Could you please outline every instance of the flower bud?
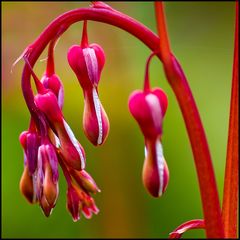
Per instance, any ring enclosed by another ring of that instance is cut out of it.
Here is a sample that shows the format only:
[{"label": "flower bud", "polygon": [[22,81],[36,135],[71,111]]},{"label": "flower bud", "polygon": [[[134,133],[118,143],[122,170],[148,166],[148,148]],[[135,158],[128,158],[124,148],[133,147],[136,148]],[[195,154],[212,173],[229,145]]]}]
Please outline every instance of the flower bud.
[{"label": "flower bud", "polygon": [[29,172],[32,176],[34,172],[35,172],[37,164],[37,152],[39,144],[39,138],[36,132],[29,131],[25,131],[21,133],[19,137],[19,140],[24,150],[26,157],[25,159],[26,161],[27,166],[28,164]]},{"label": "flower bud", "polygon": [[69,166],[79,170],[85,168],[85,155],[84,151],[82,147],[75,137],[71,129],[67,123],[64,119],[62,112],[58,105],[56,97],[52,92],[48,92],[44,94],[38,94],[35,98],[36,104],[40,110],[44,113],[57,134],[60,141],[61,146],[59,150],[64,160]]},{"label": "flower bud", "polygon": [[61,110],[63,108],[64,98],[64,94],[63,85],[60,79],[56,74],[51,74],[53,75],[49,76],[46,74],[44,74],[41,80],[41,81],[46,89],[49,89],[53,92],[57,98],[58,102],[58,104]]},{"label": "flower bud", "polygon": [[[103,50],[99,45],[95,44],[89,45],[86,43],[81,46],[75,45],[70,48],[68,52],[68,61],[71,67],[75,73],[82,88],[84,93],[85,102],[84,107],[83,122],[83,126],[84,132],[88,139],[95,145],[100,145],[104,143],[107,137],[109,130],[109,121],[105,111],[99,99],[97,87],[100,79],[100,75],[104,65],[105,61],[105,56]],[[88,47],[83,47],[85,45]]]},{"label": "flower bud", "polygon": [[38,150],[38,185],[39,183],[38,189],[39,193],[38,194],[41,200],[43,195],[44,196],[49,206],[53,207],[55,204],[58,197],[58,176],[59,178],[58,169],[58,162],[56,153],[53,147],[50,142],[41,145]]},{"label": "flower bud", "polygon": [[92,197],[85,192],[79,187],[74,184],[72,184],[72,185],[68,187],[67,196],[67,207],[72,216],[74,221],[78,221],[80,218],[80,211],[83,213],[86,218],[91,218],[92,214],[93,213],[97,214],[99,211],[95,204],[95,203]]},{"label": "flower bud", "polygon": [[94,180],[89,173],[88,174],[85,170],[77,171],[73,169],[71,169],[70,172],[71,174],[74,178],[80,187],[84,189],[86,192],[95,193],[100,192],[100,190],[96,184]]},{"label": "flower bud", "polygon": [[150,194],[154,197],[160,197],[164,192],[165,191],[168,184],[169,178],[169,173],[167,165],[163,155],[162,145],[158,139],[156,141],[148,140],[146,140],[146,152],[145,160],[143,168],[143,175],[142,173],[143,181],[144,185]]},{"label": "flower bud", "polygon": [[146,138],[156,138],[157,136],[162,134],[162,126],[163,118],[165,114],[167,107],[168,103],[166,94],[159,88],[149,91],[145,92],[141,91],[134,91],[129,98],[129,109],[132,115],[138,123],[140,127],[142,132]]}]

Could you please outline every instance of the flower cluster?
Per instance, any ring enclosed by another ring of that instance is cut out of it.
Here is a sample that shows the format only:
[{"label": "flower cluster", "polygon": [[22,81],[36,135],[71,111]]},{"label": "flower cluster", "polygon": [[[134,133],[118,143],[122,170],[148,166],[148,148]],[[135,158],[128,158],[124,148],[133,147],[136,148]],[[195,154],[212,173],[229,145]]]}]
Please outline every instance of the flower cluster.
[{"label": "flower cluster", "polygon": [[[67,182],[67,208],[75,221],[80,220],[80,211],[84,214],[86,218],[90,218],[93,213],[97,214],[99,210],[96,206],[94,200],[91,195],[100,191],[92,177],[85,170],[86,158],[84,149],[77,139],[64,117],[62,110],[64,101],[64,96],[63,85],[59,77],[55,74],[54,63],[54,48],[57,37],[50,42],[49,47],[46,71],[40,81],[35,74],[26,57],[25,60],[34,79],[38,93],[34,97],[34,102],[38,110],[35,116],[31,117],[29,129],[21,133],[19,139],[24,151],[24,171],[20,183],[20,189],[22,193],[30,203],[39,203],[45,215],[49,216],[56,204],[59,192],[58,181],[59,177],[58,168],[60,164]],[[85,134],[94,145],[100,145],[105,141],[108,134],[109,124],[107,116],[99,100],[97,86],[105,60],[104,53],[101,47],[96,44],[88,45],[87,40],[86,23],[84,23],[82,42],[80,46],[75,45],[71,47],[68,54],[68,58],[70,65],[76,73],[84,93],[85,103],[83,126]]]},{"label": "flower cluster", "polygon": [[[34,103],[37,109],[31,117],[29,129],[20,134],[20,142],[24,151],[24,171],[20,183],[20,189],[23,194],[30,203],[39,203],[45,215],[49,216],[56,204],[59,192],[58,179],[59,179],[58,166],[61,167],[67,182],[67,209],[71,214],[74,221],[80,220],[80,212],[82,212],[86,218],[90,218],[93,213],[97,214],[99,210],[96,206],[94,200],[91,195],[100,191],[92,177],[84,170],[86,165],[86,158],[84,149],[77,139],[64,117],[62,110],[64,101],[64,94],[63,85],[60,79],[55,73],[54,60],[54,49],[58,35],[50,41],[49,47],[46,71],[40,80],[38,79],[26,57],[24,58],[36,85],[37,93],[34,97]],[[162,133],[162,125],[168,102],[167,97],[163,90],[159,88],[151,89],[149,82],[149,64],[151,59],[155,54],[154,52],[149,58],[146,65],[146,71],[144,87],[144,91],[137,90],[130,96],[129,103],[130,112],[137,121],[145,138],[145,159],[143,171],[143,179],[144,185],[152,196],[157,197],[161,196],[166,189],[169,177],[168,167],[164,158],[161,141]],[[103,144],[108,136],[109,128],[109,121],[105,111],[99,99],[98,88],[100,77],[105,61],[105,55],[103,49],[97,44],[89,44],[87,34],[87,22],[84,21],[82,37],[80,45],[74,45],[69,48],[67,56],[69,64],[76,75],[82,89],[84,97],[83,128],[85,135],[93,145],[98,146]]]}]

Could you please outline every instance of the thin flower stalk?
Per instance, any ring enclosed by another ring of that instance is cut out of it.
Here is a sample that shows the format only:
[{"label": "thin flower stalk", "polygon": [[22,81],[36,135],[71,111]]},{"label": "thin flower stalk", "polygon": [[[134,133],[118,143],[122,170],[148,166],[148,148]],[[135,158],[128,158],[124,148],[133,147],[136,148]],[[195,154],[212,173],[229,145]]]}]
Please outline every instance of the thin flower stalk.
[{"label": "thin flower stalk", "polygon": [[163,48],[165,53],[169,55],[167,59],[171,58],[171,61],[163,61],[165,73],[168,81],[170,84],[177,98],[178,103],[181,109],[190,140],[194,157],[200,189],[206,230],[206,234],[208,238],[223,238],[224,236],[220,205],[217,188],[213,166],[207,141],[203,126],[200,117],[198,109],[191,91],[188,82],[180,65],[176,58],[170,51],[170,46],[168,40],[167,32],[165,24],[163,6],[163,2],[155,2],[155,6],[157,15],[157,23],[160,39],[159,43],[161,48]]},{"label": "thin flower stalk", "polygon": [[238,208],[239,186],[239,181],[238,183],[239,175],[239,157],[238,153],[239,139],[239,107],[238,103],[239,95],[239,84],[238,80],[239,74],[239,55],[238,50],[239,20],[239,15],[238,0],[236,3],[236,12],[235,35],[234,60],[233,67],[232,85],[231,102],[230,108],[229,127],[228,137],[227,154],[225,173],[223,204],[222,210],[225,233],[227,238],[237,238],[237,220]]}]

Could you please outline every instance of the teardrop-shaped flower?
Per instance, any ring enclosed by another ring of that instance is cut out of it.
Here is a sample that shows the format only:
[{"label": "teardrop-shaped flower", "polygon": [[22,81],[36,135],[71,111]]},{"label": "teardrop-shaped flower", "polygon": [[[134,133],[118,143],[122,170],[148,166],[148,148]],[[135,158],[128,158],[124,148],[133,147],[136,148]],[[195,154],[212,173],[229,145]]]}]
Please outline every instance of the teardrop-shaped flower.
[{"label": "teardrop-shaped flower", "polygon": [[145,158],[142,175],[143,183],[148,192],[154,197],[160,197],[164,192],[168,184],[169,178],[169,172],[167,164],[163,155],[163,150],[161,141],[162,133],[163,120],[167,109],[168,103],[167,96],[163,90],[159,88],[151,89],[149,81],[149,64],[152,57],[157,53],[153,52],[147,60],[146,67],[144,85],[144,91],[138,90],[133,92],[129,98],[128,106],[131,113],[134,118],[137,122],[144,136],[145,142]]},{"label": "teardrop-shaped flower", "polygon": [[88,44],[87,38],[86,27],[86,21],[84,24],[82,41],[81,45],[73,45],[68,51],[68,60],[69,64],[76,75],[79,82],[83,90],[84,97],[85,101],[84,107],[83,122],[83,126],[84,132],[88,139],[95,145],[100,145],[104,143],[108,135],[109,129],[109,121],[106,113],[100,101],[98,91],[98,85],[100,78],[101,73],[105,62],[105,55],[103,49],[97,44]]},{"label": "teardrop-shaped flower", "polygon": [[51,209],[54,208],[56,202],[58,197],[58,180],[59,176],[58,171],[58,162],[57,155],[53,146],[50,142],[46,141],[44,141],[44,143],[39,147],[38,152],[38,158],[37,181],[37,193],[40,204],[46,216],[49,216],[50,212]]},{"label": "teardrop-shaped flower", "polygon": [[77,140],[74,135],[71,129],[67,123],[64,118],[56,97],[51,91],[47,91],[46,93],[40,94],[35,95],[35,102],[38,107],[46,116],[50,123],[50,125],[57,134],[60,142],[60,146],[61,146],[59,150],[64,159],[68,165],[76,169],[80,170],[85,168],[85,154],[83,148]]}]

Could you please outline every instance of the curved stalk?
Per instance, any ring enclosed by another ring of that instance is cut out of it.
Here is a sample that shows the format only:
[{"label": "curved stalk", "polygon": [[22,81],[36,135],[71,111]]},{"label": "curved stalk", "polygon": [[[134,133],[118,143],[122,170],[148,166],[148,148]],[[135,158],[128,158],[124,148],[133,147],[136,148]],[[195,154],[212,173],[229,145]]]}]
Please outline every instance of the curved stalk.
[{"label": "curved stalk", "polygon": [[[195,163],[197,169],[204,211],[204,217],[206,222],[207,234],[208,237],[212,237],[219,238],[223,237],[221,221],[219,221],[219,213],[220,209],[218,195],[216,188],[214,173],[210,155],[204,131],[196,105],[187,81],[177,61],[174,56],[171,56],[172,60],[171,60],[175,65],[174,71],[170,71],[171,69],[165,68],[167,78],[175,94],[181,109],[184,118],[194,155]],[[142,24],[133,19],[128,16],[121,13],[110,8],[101,8],[101,6],[96,6],[96,8],[83,8],[70,11],[63,14],[51,22],[36,40],[28,49],[27,53],[29,62],[33,66],[42,52],[50,41],[60,30],[62,28],[61,34],[73,23],[84,20],[92,20],[106,23],[120,28],[128,32],[140,40],[154,52],[159,52],[159,37]],[[22,87],[24,96],[28,107],[33,117],[37,117],[37,109],[34,103],[33,93],[31,89],[29,68],[25,64],[22,77]],[[156,54],[161,61],[162,58],[161,53]],[[213,231],[210,230],[212,227]]]}]

